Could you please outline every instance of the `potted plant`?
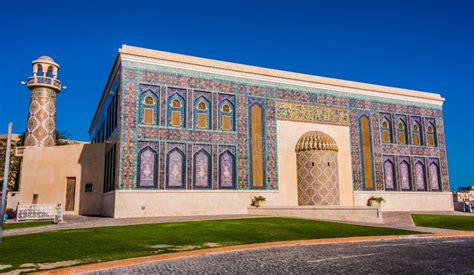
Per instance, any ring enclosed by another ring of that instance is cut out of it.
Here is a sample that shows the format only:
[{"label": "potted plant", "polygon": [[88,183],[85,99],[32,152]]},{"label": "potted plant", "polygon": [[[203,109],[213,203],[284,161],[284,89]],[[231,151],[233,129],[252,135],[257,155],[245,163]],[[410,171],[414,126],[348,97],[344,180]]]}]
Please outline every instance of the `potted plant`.
[{"label": "potted plant", "polygon": [[266,202],[266,198],[262,196],[255,196],[252,200],[251,206],[260,207],[261,203],[263,203],[265,200]]},{"label": "potted plant", "polygon": [[385,201],[383,197],[379,197],[371,196],[368,200],[367,205],[370,206],[377,206],[377,207],[381,205]]}]

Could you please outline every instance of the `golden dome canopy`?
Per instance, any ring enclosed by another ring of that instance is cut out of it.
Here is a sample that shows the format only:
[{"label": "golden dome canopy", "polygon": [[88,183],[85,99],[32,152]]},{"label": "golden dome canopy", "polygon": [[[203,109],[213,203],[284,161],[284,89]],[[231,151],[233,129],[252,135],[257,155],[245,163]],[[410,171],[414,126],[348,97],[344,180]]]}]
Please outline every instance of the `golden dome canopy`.
[{"label": "golden dome canopy", "polygon": [[53,62],[55,62],[51,57],[47,56],[41,56],[36,60],[43,60]]},{"label": "golden dome canopy", "polygon": [[298,139],[295,150],[297,152],[316,150],[333,151],[337,152],[338,150],[337,144],[333,138],[327,134],[319,131],[309,131],[304,134]]}]

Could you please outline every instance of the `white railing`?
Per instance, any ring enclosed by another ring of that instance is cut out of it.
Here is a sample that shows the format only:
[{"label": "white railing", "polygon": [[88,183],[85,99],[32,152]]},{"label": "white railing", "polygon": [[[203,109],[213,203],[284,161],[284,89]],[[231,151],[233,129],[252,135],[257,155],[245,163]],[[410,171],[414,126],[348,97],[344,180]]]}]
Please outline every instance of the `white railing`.
[{"label": "white railing", "polygon": [[63,213],[61,204],[28,204],[30,205],[23,204],[19,204],[17,210],[17,214],[16,219],[17,221],[38,220],[52,220],[56,223],[63,221]]}]

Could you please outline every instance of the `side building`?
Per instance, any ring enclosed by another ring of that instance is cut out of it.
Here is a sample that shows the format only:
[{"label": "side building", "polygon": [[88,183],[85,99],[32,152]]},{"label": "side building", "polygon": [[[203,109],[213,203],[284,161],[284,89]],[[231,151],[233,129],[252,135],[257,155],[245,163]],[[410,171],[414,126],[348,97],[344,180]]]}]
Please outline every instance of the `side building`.
[{"label": "side building", "polygon": [[330,205],[347,206],[365,206],[371,197],[383,197],[386,202],[381,206],[384,211],[421,211],[452,210],[453,206],[448,177],[442,106],[444,99],[436,94],[307,75],[157,51],[124,45],[118,53],[89,130],[92,143],[105,143],[101,202],[103,215],[118,217],[189,215],[245,214],[253,196],[266,197],[266,206]]}]

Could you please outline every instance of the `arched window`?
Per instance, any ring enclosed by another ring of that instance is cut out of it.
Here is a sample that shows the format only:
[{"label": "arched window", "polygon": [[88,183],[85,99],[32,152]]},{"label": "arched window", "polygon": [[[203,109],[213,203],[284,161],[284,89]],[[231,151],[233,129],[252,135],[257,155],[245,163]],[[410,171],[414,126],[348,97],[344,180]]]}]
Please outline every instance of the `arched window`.
[{"label": "arched window", "polygon": [[195,153],[194,158],[194,188],[211,188],[211,156],[208,152],[202,149]]},{"label": "arched window", "polygon": [[234,106],[229,100],[225,99],[220,102],[219,107],[219,129],[225,131],[233,131],[234,129]]},{"label": "arched window", "polygon": [[426,191],[425,175],[425,171],[424,169],[425,167],[422,161],[417,161],[415,165],[415,182],[416,190],[419,191]]},{"label": "arched window", "polygon": [[404,191],[411,191],[412,189],[410,171],[410,166],[408,160],[402,160],[399,165],[400,175],[400,179],[401,189]]},{"label": "arched window", "polygon": [[391,124],[390,115],[383,115],[382,118],[381,127],[382,137],[382,141],[385,143],[391,143],[392,141],[392,129]]},{"label": "arched window", "polygon": [[412,141],[413,145],[417,145],[418,146],[422,145],[422,135],[421,126],[419,122],[415,120],[413,120],[412,123],[412,127],[411,131],[412,137]]},{"label": "arched window", "polygon": [[441,190],[440,181],[440,176],[438,162],[436,161],[431,161],[430,165],[429,166],[429,173],[431,190],[434,191],[439,191]]},{"label": "arched window", "polygon": [[362,115],[359,120],[360,127],[361,149],[362,164],[363,174],[362,172],[363,177],[364,189],[373,190],[375,187],[374,183],[373,162],[372,143],[371,139],[370,122],[368,115]]},{"label": "arched window", "polygon": [[206,98],[201,96],[202,97],[197,98],[194,103],[195,107],[194,114],[194,126],[195,128],[204,129],[210,129],[211,127],[210,103]]},{"label": "arched window", "polygon": [[399,118],[397,122],[397,136],[398,144],[404,145],[407,144],[407,132],[406,123],[403,119]]},{"label": "arched window", "polygon": [[175,148],[168,152],[167,157],[167,188],[185,188],[185,155],[179,148]]},{"label": "arched window", "polygon": [[53,67],[51,66],[49,67],[48,67],[47,71],[46,76],[52,78],[53,76]]},{"label": "arched window", "polygon": [[185,127],[186,118],[185,109],[185,99],[181,95],[176,93],[176,94],[171,95],[168,99],[168,105],[169,103],[168,112],[168,126],[175,127]]},{"label": "arched window", "polygon": [[251,144],[251,179],[252,187],[259,188],[264,188],[264,181],[265,177],[264,172],[264,142],[263,138],[264,134],[263,113],[263,109],[259,103],[254,103],[250,108],[250,122]]},{"label": "arched window", "polygon": [[158,97],[154,92],[148,91],[141,94],[140,103],[140,120],[142,124],[151,125],[157,125],[158,123]]},{"label": "arched window", "polygon": [[385,189],[388,190],[395,190],[395,179],[394,174],[395,176],[394,169],[394,164],[392,160],[391,159],[387,159],[384,163],[384,173]]},{"label": "arched window", "polygon": [[222,152],[219,157],[219,188],[235,188],[235,160],[234,156],[230,151],[226,150],[227,151]]},{"label": "arched window", "polygon": [[157,167],[157,155],[155,151],[149,147],[146,147],[139,152],[138,157],[138,187],[145,188],[157,187],[156,175]]},{"label": "arched window", "polygon": [[44,76],[44,74],[42,66],[38,64],[37,76],[42,76],[40,77]]},{"label": "arched window", "polygon": [[426,133],[427,145],[430,146],[436,146],[437,143],[436,138],[436,129],[433,122],[431,121],[430,120],[427,124],[426,129]]}]

